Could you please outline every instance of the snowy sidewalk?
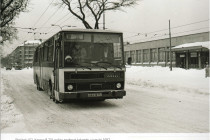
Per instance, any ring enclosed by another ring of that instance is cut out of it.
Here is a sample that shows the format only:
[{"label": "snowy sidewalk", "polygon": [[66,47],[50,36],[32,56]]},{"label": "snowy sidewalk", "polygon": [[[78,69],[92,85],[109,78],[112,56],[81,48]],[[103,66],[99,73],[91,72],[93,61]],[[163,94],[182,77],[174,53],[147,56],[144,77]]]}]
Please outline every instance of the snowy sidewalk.
[{"label": "snowy sidewalk", "polygon": [[203,68],[202,70],[192,69],[187,70],[179,68],[173,68],[171,72],[168,67],[160,67],[158,66],[152,67],[132,66],[127,66],[126,71],[126,82],[127,84],[138,85],[138,86],[151,88],[151,87],[164,89],[177,91],[181,91],[192,92],[200,94],[209,94],[209,78],[205,78],[205,71]]}]

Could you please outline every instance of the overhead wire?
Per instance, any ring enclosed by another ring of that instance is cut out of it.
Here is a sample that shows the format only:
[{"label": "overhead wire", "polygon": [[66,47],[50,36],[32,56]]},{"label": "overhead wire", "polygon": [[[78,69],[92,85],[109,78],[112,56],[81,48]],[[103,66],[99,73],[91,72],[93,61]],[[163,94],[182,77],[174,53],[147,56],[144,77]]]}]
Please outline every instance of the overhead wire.
[{"label": "overhead wire", "polygon": [[[136,31],[137,35],[130,36],[125,38],[126,39],[127,38],[131,38],[136,36],[143,35],[147,36],[148,34],[155,33],[168,30],[170,29],[160,29],[162,30],[158,30],[146,33],[141,33],[137,32]],[[199,22],[194,22],[190,23],[177,26],[171,27],[171,29],[179,28],[182,27],[191,25],[204,22],[209,21],[210,19],[206,19],[208,20],[197,21]]]},{"label": "overhead wire", "polygon": [[58,12],[60,8],[58,10],[54,11],[54,12],[44,23],[44,25],[43,23],[41,27],[45,25],[54,15]]},{"label": "overhead wire", "polygon": [[[68,20],[74,16],[72,15],[69,17],[64,21],[60,23],[60,25],[64,23]],[[46,33],[49,33],[53,31],[54,30],[56,29],[54,28],[50,30]],[[70,14],[68,13],[63,17],[65,17]],[[56,24],[61,20],[59,20],[54,24]],[[78,7],[74,7],[73,10],[74,10]],[[76,13],[78,13],[77,11]],[[51,26],[51,28],[52,28],[52,27]]]},{"label": "overhead wire", "polygon": [[[46,12],[49,8],[51,4],[52,4],[54,0],[51,1],[51,2],[40,16],[33,26],[31,27],[34,28],[35,27],[38,22],[39,22],[42,17]],[[26,34],[23,38],[25,39],[26,38],[28,34]]]},{"label": "overhead wire", "polygon": [[[161,34],[163,35],[156,36],[154,37],[154,36],[147,38],[142,39],[138,40],[140,39],[136,40],[130,42],[136,42],[149,39],[154,38],[163,37],[164,36],[169,35],[167,34]],[[208,29],[210,28],[210,27],[204,27],[202,28],[201,28],[190,30],[180,32],[174,33],[173,34],[173,35],[176,34],[184,33],[189,32],[200,30],[209,28]]]},{"label": "overhead wire", "polygon": [[39,22],[41,18],[49,8],[51,4],[52,4],[54,0],[51,1],[51,2],[45,10],[41,15],[39,18],[35,23],[33,27],[35,27],[35,25]]}]

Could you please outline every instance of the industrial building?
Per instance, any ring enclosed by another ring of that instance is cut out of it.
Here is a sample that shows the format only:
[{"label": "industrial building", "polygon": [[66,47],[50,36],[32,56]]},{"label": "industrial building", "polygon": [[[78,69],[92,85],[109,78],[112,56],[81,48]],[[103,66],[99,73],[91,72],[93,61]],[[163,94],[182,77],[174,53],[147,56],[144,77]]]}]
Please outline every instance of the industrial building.
[{"label": "industrial building", "polygon": [[[175,67],[180,67],[188,69],[189,68],[204,68],[207,63],[208,65],[209,61],[209,32],[202,32],[204,33],[199,33],[193,34],[174,37],[171,38],[172,54],[172,66]],[[169,66],[170,62],[170,51],[169,53],[170,43],[169,38],[165,39],[163,39],[137,43],[125,45],[124,53],[126,62],[130,61],[133,65],[152,66],[156,65],[161,66]],[[204,47],[202,45],[198,46],[195,45],[190,47],[186,47],[183,49],[177,49],[174,47],[181,45],[190,43],[194,43],[196,42],[200,42],[200,44],[205,44],[203,43],[201,42],[206,42],[207,46],[206,48],[206,44]]]}]

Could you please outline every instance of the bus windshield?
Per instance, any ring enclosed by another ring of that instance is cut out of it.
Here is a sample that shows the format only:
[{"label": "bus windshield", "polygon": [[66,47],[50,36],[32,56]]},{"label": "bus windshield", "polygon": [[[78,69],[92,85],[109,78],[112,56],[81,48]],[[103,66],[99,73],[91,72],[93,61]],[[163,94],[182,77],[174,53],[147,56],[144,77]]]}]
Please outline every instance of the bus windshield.
[{"label": "bus windshield", "polygon": [[[121,36],[116,34],[92,34],[94,35],[88,34],[83,34],[83,37],[75,37],[64,42],[64,67],[74,67],[77,65],[83,65],[84,63],[92,65],[94,64],[107,65],[106,67],[113,66],[117,66],[119,67],[123,65],[122,52]],[[82,36],[80,35],[76,34],[78,35],[76,36]]]}]

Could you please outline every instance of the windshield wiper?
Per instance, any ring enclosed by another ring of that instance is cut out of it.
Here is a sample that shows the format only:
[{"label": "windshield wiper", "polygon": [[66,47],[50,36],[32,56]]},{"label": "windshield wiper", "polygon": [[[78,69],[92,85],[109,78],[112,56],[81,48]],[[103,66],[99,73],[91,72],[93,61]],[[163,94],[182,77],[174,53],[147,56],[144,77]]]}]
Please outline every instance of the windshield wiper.
[{"label": "windshield wiper", "polygon": [[90,67],[78,64],[76,64],[74,65],[84,68],[86,68],[90,70],[92,69]]},{"label": "windshield wiper", "polygon": [[81,63],[92,64],[95,66],[97,66],[105,69],[106,71],[107,69],[107,68],[103,66],[101,66],[96,63],[87,62],[83,62]]},{"label": "windshield wiper", "polygon": [[118,68],[122,70],[122,68],[120,66],[114,65],[112,63],[104,61],[100,61],[95,64],[97,64],[101,63],[108,64],[113,67]]}]

